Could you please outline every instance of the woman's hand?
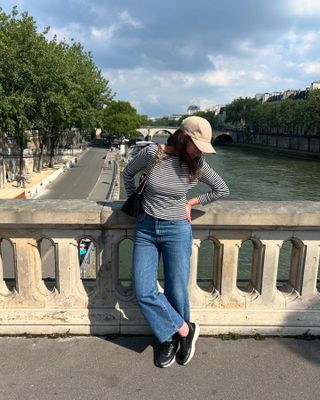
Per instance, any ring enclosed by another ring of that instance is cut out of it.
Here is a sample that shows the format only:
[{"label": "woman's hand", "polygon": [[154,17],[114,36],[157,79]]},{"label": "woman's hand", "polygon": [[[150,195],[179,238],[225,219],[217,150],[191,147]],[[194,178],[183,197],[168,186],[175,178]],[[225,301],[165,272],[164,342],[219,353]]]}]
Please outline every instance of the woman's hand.
[{"label": "woman's hand", "polygon": [[188,201],[187,200],[186,207],[186,217],[189,223],[191,223],[191,211],[192,207],[200,204],[198,198],[193,198]]},{"label": "woman's hand", "polygon": [[191,223],[191,206],[188,202],[186,205],[186,217],[188,222]]}]

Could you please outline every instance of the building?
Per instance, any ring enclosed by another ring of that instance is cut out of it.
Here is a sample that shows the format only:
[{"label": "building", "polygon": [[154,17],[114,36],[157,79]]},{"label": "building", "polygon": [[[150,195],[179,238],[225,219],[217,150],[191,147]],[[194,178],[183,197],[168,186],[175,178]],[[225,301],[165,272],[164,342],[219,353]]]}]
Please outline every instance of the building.
[{"label": "building", "polygon": [[316,81],[314,81],[311,83],[310,90],[320,89],[320,80]]},{"label": "building", "polygon": [[219,114],[221,109],[224,106],[220,105],[215,105],[211,107],[206,110],[207,111],[212,112],[216,115],[218,115]]},{"label": "building", "polygon": [[199,111],[200,111],[200,107],[196,105],[190,105],[187,110],[188,115],[191,115]]},{"label": "building", "polygon": [[316,81],[313,81],[310,86],[310,88],[306,88],[305,90],[301,90],[289,89],[283,92],[261,93],[259,93],[255,94],[255,99],[261,103],[277,101],[284,100],[288,98],[290,98],[294,100],[303,99],[306,97],[307,93],[309,90],[313,90],[320,89],[320,80]]}]

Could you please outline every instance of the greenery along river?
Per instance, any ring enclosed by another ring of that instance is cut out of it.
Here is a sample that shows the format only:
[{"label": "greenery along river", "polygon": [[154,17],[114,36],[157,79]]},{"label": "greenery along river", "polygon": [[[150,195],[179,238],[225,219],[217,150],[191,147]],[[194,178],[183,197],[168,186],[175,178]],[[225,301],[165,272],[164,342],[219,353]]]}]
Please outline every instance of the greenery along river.
[{"label": "greenery along river", "polygon": [[[259,150],[251,148],[237,147],[217,147],[217,154],[205,156],[207,161],[213,169],[221,175],[230,188],[230,197],[221,201],[236,200],[273,201],[299,201],[303,200],[320,201],[320,160],[315,160],[289,155],[283,153]],[[209,282],[212,276],[212,270],[213,246],[207,241],[201,245],[198,276],[199,283],[204,285]],[[252,251],[251,242],[246,241],[241,248],[238,269],[238,286],[244,286],[249,282]],[[281,250],[279,263],[278,282],[279,286],[288,279],[290,262],[291,242],[284,244]],[[128,270],[126,266],[130,260],[126,257],[121,257],[120,276],[124,281],[128,276]],[[200,184],[189,193],[189,198],[208,189],[205,184]],[[153,140],[162,143],[167,139],[163,137],[157,137]],[[122,187],[121,194],[126,198]]]}]

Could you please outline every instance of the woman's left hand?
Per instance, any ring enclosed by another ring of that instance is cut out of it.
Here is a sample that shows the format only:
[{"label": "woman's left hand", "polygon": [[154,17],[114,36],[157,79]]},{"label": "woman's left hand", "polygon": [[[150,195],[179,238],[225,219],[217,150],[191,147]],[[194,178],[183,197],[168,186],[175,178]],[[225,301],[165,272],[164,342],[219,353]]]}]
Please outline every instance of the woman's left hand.
[{"label": "woman's left hand", "polygon": [[199,199],[197,198],[193,198],[188,201],[187,200],[186,207],[186,217],[189,223],[191,223],[191,211],[192,207],[200,204]]},{"label": "woman's left hand", "polygon": [[191,204],[190,206],[189,201],[186,205],[186,217],[188,222],[191,223]]}]

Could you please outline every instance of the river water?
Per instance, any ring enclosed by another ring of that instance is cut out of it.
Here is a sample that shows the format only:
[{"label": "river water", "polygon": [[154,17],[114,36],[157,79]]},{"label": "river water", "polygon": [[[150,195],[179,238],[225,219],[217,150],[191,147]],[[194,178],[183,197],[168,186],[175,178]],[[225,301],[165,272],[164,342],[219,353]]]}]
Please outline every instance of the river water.
[{"label": "river water", "polygon": [[[307,158],[289,154],[251,148],[231,146],[216,147],[217,154],[206,155],[206,159],[209,164],[226,182],[230,190],[230,196],[222,201],[235,200],[274,201],[301,201],[305,200],[320,201],[320,160]],[[200,247],[198,278],[204,285],[212,279],[212,263],[214,248],[212,244],[207,241]],[[252,247],[251,241],[246,241],[241,248],[238,267],[238,276],[239,286],[244,286],[249,282],[251,271]],[[278,278],[279,286],[288,279],[290,271],[290,257],[292,246],[291,242],[286,242],[282,248],[280,254]],[[209,189],[204,184],[200,184],[189,193],[189,198]],[[128,273],[125,265],[128,261],[127,255],[122,261],[120,267],[120,273],[125,281]],[[160,143],[165,143],[167,137],[157,137],[153,140]],[[121,192],[124,199],[123,188]],[[162,275],[160,267],[160,279]],[[318,276],[320,280],[320,270]]]},{"label": "river water", "polygon": [[[229,200],[281,201],[297,201],[305,200],[320,201],[320,160],[312,160],[282,153],[259,150],[253,148],[235,147],[220,147],[216,148],[217,154],[205,156],[207,161],[213,169],[220,174],[229,186],[230,192]],[[204,189],[199,185],[197,191]]]}]

